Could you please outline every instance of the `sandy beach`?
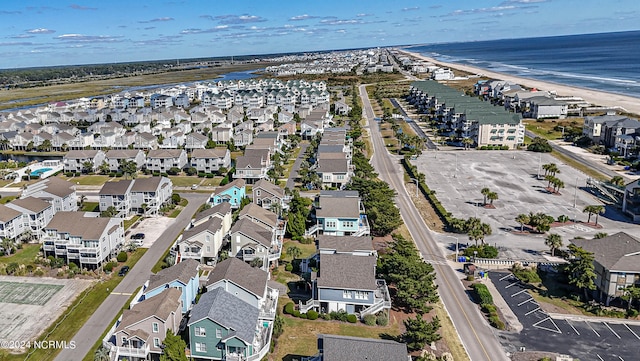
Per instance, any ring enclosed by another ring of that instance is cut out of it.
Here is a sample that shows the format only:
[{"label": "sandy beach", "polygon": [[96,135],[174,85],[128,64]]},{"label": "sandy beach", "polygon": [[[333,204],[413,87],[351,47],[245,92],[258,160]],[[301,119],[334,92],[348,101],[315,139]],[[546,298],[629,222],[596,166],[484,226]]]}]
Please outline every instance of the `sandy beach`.
[{"label": "sandy beach", "polygon": [[399,50],[407,54],[435,64],[442,67],[446,67],[484,76],[486,77],[510,81],[524,86],[528,88],[537,88],[538,90],[553,91],[562,96],[577,96],[595,105],[606,106],[619,106],[625,109],[629,113],[640,115],[640,98],[638,98],[605,92],[547,82],[495,72],[489,71],[484,69],[462,64],[450,63],[443,62],[412,52],[404,50]]}]

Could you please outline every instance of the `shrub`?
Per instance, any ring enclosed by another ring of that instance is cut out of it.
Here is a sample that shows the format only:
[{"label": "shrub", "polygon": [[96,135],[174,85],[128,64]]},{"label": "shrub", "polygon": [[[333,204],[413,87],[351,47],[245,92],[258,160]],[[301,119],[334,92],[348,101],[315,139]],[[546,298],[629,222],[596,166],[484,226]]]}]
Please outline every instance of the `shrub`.
[{"label": "shrub", "polygon": [[295,306],[293,302],[288,302],[284,307],[284,308],[283,312],[286,314],[293,314],[295,307]]},{"label": "shrub", "polygon": [[466,280],[469,281],[474,281],[475,278],[474,275],[467,275],[467,276]]},{"label": "shrub", "polygon": [[489,245],[475,246],[476,245],[467,247],[464,251],[464,255],[468,257],[474,257],[474,251],[477,251],[477,257],[482,258],[496,258],[498,255],[498,250],[494,247]]},{"label": "shrub", "polygon": [[308,317],[309,316],[305,313],[299,313],[299,316],[297,316],[303,319],[307,319]]},{"label": "shrub", "polygon": [[497,311],[496,306],[492,304],[483,304],[481,305],[483,312],[490,314],[498,312]]},{"label": "shrub", "polygon": [[329,314],[325,313],[322,314],[321,313],[319,317],[323,319],[324,320],[331,320],[331,316]]},{"label": "shrub", "polygon": [[311,320],[315,320],[319,317],[318,312],[317,312],[314,310],[310,310],[306,313],[307,319]]},{"label": "shrub", "polygon": [[388,318],[386,312],[381,312],[376,315],[376,324],[379,326],[387,326],[388,322]]},{"label": "shrub", "polygon": [[363,321],[366,325],[373,326],[376,324],[376,316],[372,314],[368,314],[363,317]]},{"label": "shrub", "polygon": [[210,173],[208,173],[207,175],[206,173],[206,178],[210,179],[213,178],[214,178],[214,174]]},{"label": "shrub", "polygon": [[356,323],[357,321],[358,320],[356,315],[354,314],[348,314],[347,317],[347,321],[350,323]]},{"label": "shrub", "polygon": [[229,183],[229,178],[227,177],[225,177],[221,180],[220,185],[221,186],[223,186]]},{"label": "shrub", "polygon": [[487,286],[481,283],[476,283],[472,286],[478,298],[480,304],[493,304],[493,300],[492,296],[487,287]]},{"label": "shrub", "polygon": [[43,268],[38,267],[34,270],[33,275],[36,276],[43,276],[44,274],[44,270],[41,269]]},{"label": "shrub", "polygon": [[128,258],[128,256],[126,252],[124,251],[122,251],[118,253],[117,257],[117,261],[120,262],[126,262]]},{"label": "shrub", "polygon": [[292,314],[295,317],[300,317],[301,314],[299,310],[294,310]]},{"label": "shrub", "polygon": [[70,262],[69,265],[69,269],[73,271],[77,271],[79,269],[78,265],[73,262]]},{"label": "shrub", "polygon": [[285,271],[290,272],[294,271],[293,270],[293,265],[291,263],[287,263],[289,264],[286,264],[285,269]]},{"label": "shrub", "polygon": [[345,311],[341,310],[337,312],[330,312],[330,314],[329,314],[331,319],[346,322],[347,320],[347,315],[348,315]]},{"label": "shrub", "polygon": [[105,272],[112,272],[115,266],[113,262],[109,262],[105,264],[103,268]]},{"label": "shrub", "polygon": [[626,313],[626,317],[629,318],[633,319],[637,317],[639,313],[639,311],[635,309],[628,309]]},{"label": "shrub", "polygon": [[504,324],[499,318],[497,315],[493,315],[489,317],[489,323],[495,328],[500,330],[504,330],[505,329],[505,325]]}]

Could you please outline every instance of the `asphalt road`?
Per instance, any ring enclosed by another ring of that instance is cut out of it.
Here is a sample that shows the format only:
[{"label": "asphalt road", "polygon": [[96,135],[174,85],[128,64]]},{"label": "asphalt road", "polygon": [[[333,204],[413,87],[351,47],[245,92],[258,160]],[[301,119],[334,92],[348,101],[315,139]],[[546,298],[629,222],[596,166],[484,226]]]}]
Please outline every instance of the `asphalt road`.
[{"label": "asphalt road", "polygon": [[310,144],[306,142],[304,142],[299,144],[300,150],[290,172],[288,180],[287,179],[286,187],[293,191],[295,184],[295,180],[298,176],[298,171],[300,168],[301,163],[304,157],[306,150],[309,145]]},{"label": "asphalt road", "polygon": [[425,260],[432,263],[437,275],[436,282],[440,296],[467,352],[472,361],[505,361],[509,360],[491,328],[481,314],[477,306],[471,302],[454,270],[443,262],[444,258],[424,221],[413,204],[403,184],[403,171],[398,157],[393,157],[387,153],[376,123],[372,121],[374,114],[363,84],[359,89],[363,104],[364,114],[368,122],[374,149],[374,153],[371,162],[382,179],[389,183],[390,187],[397,191],[397,203],[404,221],[421,254]]},{"label": "asphalt road", "polygon": [[119,313],[130,297],[152,274],[151,269],[163,255],[166,250],[174,241],[191,219],[196,210],[208,199],[208,194],[184,193],[182,197],[187,199],[189,203],[170,226],[164,231],[160,237],[142,257],[106,299],[94,312],[89,319],[72,339],[76,345],[75,349],[63,349],[54,360],[58,361],[82,360],[107,328],[111,326],[111,322]]},{"label": "asphalt road", "polygon": [[422,128],[410,117],[408,115],[404,109],[397,101],[395,98],[390,98],[390,102],[391,102],[393,106],[399,110],[403,116],[405,120],[412,128],[417,134],[425,140],[425,146],[430,150],[437,150],[437,146],[433,142],[424,132]]}]

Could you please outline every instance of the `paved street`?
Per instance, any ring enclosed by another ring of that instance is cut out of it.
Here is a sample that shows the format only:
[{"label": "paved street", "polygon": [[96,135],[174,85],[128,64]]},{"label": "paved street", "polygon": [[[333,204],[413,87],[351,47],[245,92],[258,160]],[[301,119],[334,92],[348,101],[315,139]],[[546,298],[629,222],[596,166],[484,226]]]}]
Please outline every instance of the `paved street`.
[{"label": "paved street", "polygon": [[364,115],[370,125],[369,129],[375,153],[370,161],[382,179],[388,182],[391,188],[398,192],[396,204],[400,209],[404,221],[420,252],[425,260],[432,261],[437,274],[436,282],[438,286],[439,294],[469,356],[472,361],[509,360],[492,330],[481,315],[477,306],[471,302],[454,270],[444,262],[444,257],[427,226],[412,202],[403,184],[403,171],[399,162],[399,158],[390,156],[386,151],[376,123],[372,122],[374,114],[363,84],[359,89],[363,102]]},{"label": "paved street", "polygon": [[309,145],[306,141],[299,144],[300,150],[296,159],[293,165],[286,184],[286,187],[293,191],[295,184],[295,180],[298,176],[298,171],[300,168],[301,163],[304,157],[306,150]]},{"label": "paved street", "polygon": [[98,308],[79,331],[72,339],[77,346],[74,350],[65,349],[54,359],[58,361],[81,360],[90,350],[106,329],[111,326],[111,322],[118,314],[129,298],[151,275],[151,269],[162,256],[166,250],[173,242],[191,219],[196,210],[206,201],[208,194],[186,193],[180,195],[189,201],[187,206],[161,236],[136,264],[128,274]]}]

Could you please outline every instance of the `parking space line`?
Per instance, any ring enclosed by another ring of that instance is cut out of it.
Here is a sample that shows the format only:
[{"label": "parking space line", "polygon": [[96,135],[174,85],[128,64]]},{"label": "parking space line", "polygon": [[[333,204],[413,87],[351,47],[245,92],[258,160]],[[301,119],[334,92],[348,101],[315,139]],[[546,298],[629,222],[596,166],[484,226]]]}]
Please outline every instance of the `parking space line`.
[{"label": "parking space line", "polygon": [[528,290],[524,289],[523,290],[516,292],[517,293],[511,295],[511,297],[513,297],[523,293],[527,291]]},{"label": "parking space line", "polygon": [[619,339],[621,339],[621,338],[609,325],[605,322],[602,323]]},{"label": "parking space line", "polygon": [[512,274],[507,274],[507,275],[500,278],[499,281],[502,281],[510,277],[512,277]]},{"label": "parking space line", "polygon": [[534,299],[532,298],[530,298],[526,300],[522,302],[521,302],[518,304],[516,305],[519,307],[526,303],[530,302]]},{"label": "parking space line", "polygon": [[[532,325],[535,327],[546,330],[552,332],[562,334],[562,332],[555,323],[551,317],[548,317]],[[538,326],[541,323],[547,321],[549,319],[556,328],[556,330],[551,329],[546,327]]]},{"label": "parking space line", "polygon": [[530,314],[539,310],[540,310],[540,307],[537,307],[537,308],[526,313],[524,314],[528,316]]},{"label": "parking space line", "polygon": [[565,320],[567,323],[573,330],[579,337],[580,335],[580,334],[577,330],[569,321],[570,320]]},{"label": "parking space line", "polygon": [[640,340],[640,336],[633,331],[627,324],[623,323],[623,324],[636,338]]},{"label": "parking space line", "polygon": [[601,337],[599,333],[594,329],[588,321],[585,321],[585,322],[592,330],[598,337]]},{"label": "parking space line", "polygon": [[517,284],[519,284],[519,281],[515,281],[517,282],[514,282],[506,286],[505,285],[505,289],[509,288]]}]

